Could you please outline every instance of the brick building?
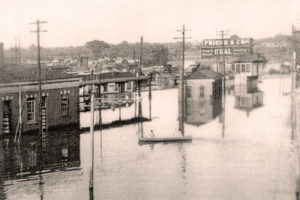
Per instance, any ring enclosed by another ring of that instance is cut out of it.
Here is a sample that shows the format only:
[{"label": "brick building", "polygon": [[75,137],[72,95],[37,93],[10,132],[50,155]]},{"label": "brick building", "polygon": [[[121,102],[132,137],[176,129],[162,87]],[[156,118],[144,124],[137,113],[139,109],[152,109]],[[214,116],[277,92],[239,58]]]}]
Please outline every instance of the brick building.
[{"label": "brick building", "polygon": [[[13,136],[17,131],[26,132],[37,131],[39,127],[39,105],[38,74],[36,69],[8,68],[2,68],[0,71],[0,136],[5,137]],[[52,70],[42,69],[42,121],[43,133],[50,129],[61,126],[72,125],[79,126],[79,78],[75,78],[58,70]]]}]

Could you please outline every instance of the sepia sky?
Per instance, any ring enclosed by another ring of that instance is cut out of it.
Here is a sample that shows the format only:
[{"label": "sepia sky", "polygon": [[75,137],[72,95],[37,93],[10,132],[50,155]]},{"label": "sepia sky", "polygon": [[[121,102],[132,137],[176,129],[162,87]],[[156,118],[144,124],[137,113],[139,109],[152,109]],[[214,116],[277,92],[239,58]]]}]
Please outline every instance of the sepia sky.
[{"label": "sepia sky", "polygon": [[13,46],[20,35],[22,47],[26,47],[33,43],[36,43],[36,35],[29,30],[35,30],[36,26],[29,24],[37,19],[49,21],[48,23],[41,26],[49,32],[41,34],[41,45],[49,47],[58,46],[71,46],[82,45],[87,41],[95,39],[103,40],[110,43],[118,43],[125,40],[131,42],[138,42],[140,36],[144,36],[144,42],[173,42],[173,38],[180,35],[176,30],[181,28],[182,24],[186,24],[186,27],[192,30],[186,34],[192,37],[192,41],[218,37],[216,31],[222,29],[229,30],[229,35],[236,34],[242,37],[247,37],[260,38],[272,36],[279,34],[290,34],[292,23],[300,24],[300,0],[0,0],[0,41],[5,43],[6,48]]}]

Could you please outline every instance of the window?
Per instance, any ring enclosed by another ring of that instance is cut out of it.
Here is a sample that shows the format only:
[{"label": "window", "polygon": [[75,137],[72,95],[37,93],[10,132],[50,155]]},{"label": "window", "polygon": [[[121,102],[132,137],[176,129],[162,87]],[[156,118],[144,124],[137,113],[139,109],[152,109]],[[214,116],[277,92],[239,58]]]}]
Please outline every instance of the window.
[{"label": "window", "polygon": [[186,106],[186,114],[188,115],[192,115],[192,105],[189,103],[187,103]]},{"label": "window", "polygon": [[103,85],[104,89],[103,88],[104,92],[107,92],[108,88],[107,84],[105,84]]},{"label": "window", "polygon": [[27,98],[27,121],[30,122],[35,121],[35,98]]},{"label": "window", "polygon": [[235,64],[236,66],[236,72],[239,73],[240,73],[240,64]]},{"label": "window", "polygon": [[250,72],[250,64],[248,64],[250,63],[246,64],[246,72]]},{"label": "window", "polygon": [[191,97],[191,86],[186,86],[186,97]]},{"label": "window", "polygon": [[125,83],[121,83],[119,86],[121,92],[125,92]]},{"label": "window", "polygon": [[246,96],[246,105],[249,106],[250,106],[250,98],[247,98]]},{"label": "window", "polygon": [[245,97],[241,97],[241,106],[245,106]]},{"label": "window", "polygon": [[118,91],[119,90],[119,86],[116,82],[115,84],[115,91]]},{"label": "window", "polygon": [[127,90],[131,90],[131,82],[127,82]]},{"label": "window", "polygon": [[205,107],[205,103],[203,102],[201,102],[199,106],[200,106],[200,115],[204,115],[206,111]]},{"label": "window", "polygon": [[69,98],[68,94],[61,94],[61,116],[69,116]]},{"label": "window", "polygon": [[241,64],[241,71],[244,72],[245,72],[245,64]]},{"label": "window", "polygon": [[205,93],[204,92],[204,86],[200,86],[200,97],[204,97]]}]

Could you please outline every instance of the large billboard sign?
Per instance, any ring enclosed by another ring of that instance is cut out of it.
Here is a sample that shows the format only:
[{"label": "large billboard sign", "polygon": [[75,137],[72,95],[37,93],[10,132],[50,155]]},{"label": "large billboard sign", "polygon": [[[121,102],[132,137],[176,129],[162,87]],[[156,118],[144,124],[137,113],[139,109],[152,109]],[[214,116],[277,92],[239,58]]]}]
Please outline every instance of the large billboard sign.
[{"label": "large billboard sign", "polygon": [[[211,58],[225,55],[226,56],[248,55],[252,53],[252,46],[253,48],[252,39],[250,38],[240,38],[238,39],[223,39],[225,40],[219,39],[207,39],[203,40],[203,45],[201,49],[201,57],[204,58]],[[224,40],[224,44],[223,46],[223,42]]]}]

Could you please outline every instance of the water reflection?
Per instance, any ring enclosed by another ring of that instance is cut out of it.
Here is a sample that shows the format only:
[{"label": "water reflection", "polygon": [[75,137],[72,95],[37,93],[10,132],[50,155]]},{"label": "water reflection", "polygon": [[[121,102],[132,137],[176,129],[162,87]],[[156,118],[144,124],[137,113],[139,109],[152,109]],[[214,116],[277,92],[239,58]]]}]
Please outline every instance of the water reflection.
[{"label": "water reflection", "polygon": [[222,113],[222,100],[221,95],[215,96],[216,95],[212,95],[210,96],[206,96],[200,97],[196,99],[188,99],[187,97],[186,108],[186,123],[187,123],[198,126],[209,122],[213,120]]},{"label": "water reflection", "polygon": [[[7,138],[0,141],[0,195],[1,199],[5,199],[5,193],[3,184],[7,181],[12,181],[25,178],[30,176],[39,174],[39,183],[40,199],[43,199],[44,188],[43,174],[53,172],[59,170],[67,170],[72,167],[72,169],[80,166],[80,137],[78,129],[67,129],[49,133],[46,142],[46,146],[43,148],[39,148],[40,144],[38,134],[26,134],[22,135],[21,143],[17,146],[12,143],[12,138]],[[39,161],[43,155],[43,162]]]},{"label": "water reflection", "polygon": [[264,92],[260,90],[259,89],[257,86],[241,85],[235,85],[234,95],[235,99],[235,108],[236,108],[247,111],[246,112],[248,117],[249,117],[251,111],[256,108],[262,106],[263,106],[263,98]]}]

